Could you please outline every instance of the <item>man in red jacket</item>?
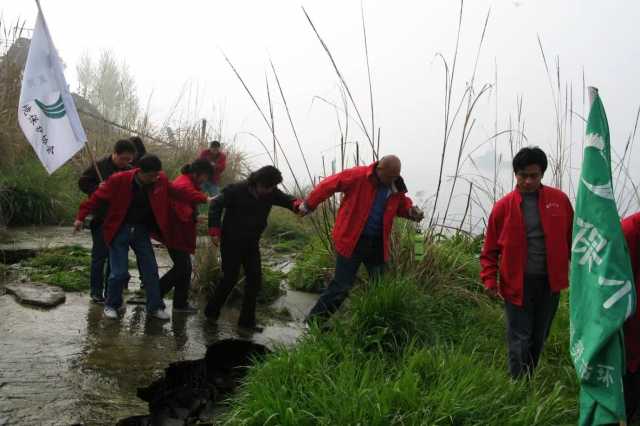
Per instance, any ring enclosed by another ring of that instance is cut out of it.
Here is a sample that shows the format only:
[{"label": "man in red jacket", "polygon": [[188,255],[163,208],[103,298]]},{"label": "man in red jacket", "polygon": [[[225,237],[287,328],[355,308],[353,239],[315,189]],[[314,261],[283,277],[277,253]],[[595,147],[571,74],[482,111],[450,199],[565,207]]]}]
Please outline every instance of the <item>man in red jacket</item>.
[{"label": "man in red jacket", "polygon": [[210,179],[202,185],[202,189],[210,196],[216,196],[219,192],[219,185],[221,176],[226,167],[226,154],[221,149],[221,145],[219,141],[212,141],[209,148],[202,151],[198,158],[205,159],[211,163],[214,168],[214,172]]},{"label": "man in red jacket", "polygon": [[325,320],[341,306],[353,285],[359,265],[363,262],[371,279],[379,276],[389,258],[389,241],[394,219],[397,215],[418,222],[423,218],[422,212],[412,205],[411,199],[406,196],[407,189],[400,175],[401,163],[398,157],[390,155],[370,165],[355,167],[329,177],[320,182],[308,196],[301,208],[303,215],[313,210],[322,202],[338,192],[344,193],[333,231],[333,237],[337,258],[334,278],[310,312],[306,321],[317,319]]},{"label": "man in red jacket", "polygon": [[530,376],[537,364],[558,306],[560,291],[568,287],[568,275],[572,233],[573,210],[567,196],[560,190],[542,185],[541,181],[547,166],[547,157],[539,147],[525,147],[518,152],[512,161],[517,184],[516,189],[503,197],[494,206],[487,225],[484,246],[480,257],[481,277],[487,291],[494,296],[504,298],[507,323],[509,370],[512,377]]},{"label": "man in red jacket", "polygon": [[162,166],[160,159],[154,155],[149,154],[142,157],[138,164],[139,168],[114,174],[94,191],[90,198],[82,202],[74,225],[76,230],[80,230],[86,216],[96,210],[103,201],[109,204],[103,223],[103,237],[109,249],[109,260],[111,268],[108,284],[104,313],[107,318],[118,319],[118,314],[123,306],[122,292],[124,284],[128,279],[128,252],[130,245],[134,250],[141,273],[147,299],[147,312],[153,317],[163,320],[168,320],[169,316],[164,310],[164,304],[161,298],[157,264],[150,239],[152,232],[165,238],[169,233],[169,198],[170,186],[167,178],[161,170]]},{"label": "man in red jacket", "polygon": [[[624,331],[627,367],[627,372],[624,378],[624,390],[627,414],[627,420],[628,424],[632,424],[635,415],[640,414],[640,309],[640,303],[637,303],[636,311],[626,322],[624,326]],[[640,213],[636,213],[622,221],[622,228],[628,247],[633,271],[637,297],[636,301],[640,301]]]}]

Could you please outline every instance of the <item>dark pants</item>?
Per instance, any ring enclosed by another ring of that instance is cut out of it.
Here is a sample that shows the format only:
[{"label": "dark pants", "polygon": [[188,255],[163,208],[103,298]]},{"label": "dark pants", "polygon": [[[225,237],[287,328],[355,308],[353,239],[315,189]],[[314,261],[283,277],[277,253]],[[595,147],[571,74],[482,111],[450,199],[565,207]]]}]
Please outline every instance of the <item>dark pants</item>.
[{"label": "dark pants", "polygon": [[160,280],[161,294],[163,298],[171,289],[174,289],[173,304],[173,308],[185,308],[188,304],[188,295],[191,282],[192,266],[190,254],[187,252],[168,248],[168,252],[173,262],[173,266],[168,272],[164,274]]},{"label": "dark pants", "polygon": [[[90,226],[92,241],[90,279],[90,288],[91,296],[101,298],[106,297],[106,292],[107,282],[110,272],[110,268],[108,260],[109,256],[109,249],[104,240],[102,229],[102,223],[92,220]],[[106,273],[105,270],[105,263],[106,265]]]},{"label": "dark pants", "polygon": [[328,287],[321,295],[319,299],[308,315],[307,321],[314,319],[327,319],[332,314],[337,311],[347,297],[355,281],[358,269],[361,263],[364,263],[369,275],[370,279],[374,279],[378,277],[383,273],[384,267],[384,251],[382,237],[373,237],[361,236],[350,258],[338,255],[336,260],[335,275]]},{"label": "dark pants", "polygon": [[627,372],[623,379],[624,387],[625,401],[627,417],[627,424],[631,424],[632,420],[640,421],[640,370],[633,373]]},{"label": "dark pants", "polygon": [[245,274],[245,286],[239,324],[246,326],[252,326],[256,324],[255,313],[257,296],[262,284],[261,258],[258,239],[252,240],[232,240],[223,238],[221,245],[221,256],[222,278],[216,287],[213,295],[208,302],[205,313],[207,317],[217,319],[221,309],[238,280],[241,266]]},{"label": "dark pants", "polygon": [[549,286],[548,277],[544,275],[537,276],[533,275],[526,275],[524,281],[524,291],[523,306],[517,306],[505,300],[505,309],[507,321],[507,330],[509,369],[511,375],[514,379],[526,375],[531,375],[537,365],[545,342],[548,336],[559,302],[559,293],[552,293]]},{"label": "dark pants", "polygon": [[128,253],[130,246],[133,247],[141,271],[141,280],[144,285],[147,301],[147,311],[152,312],[165,307],[161,297],[157,263],[151,242],[149,228],[144,225],[133,225],[123,224],[116,234],[109,249],[109,258],[111,269],[109,280],[106,306],[115,309],[121,308],[123,301],[123,287],[129,278],[128,269]]}]

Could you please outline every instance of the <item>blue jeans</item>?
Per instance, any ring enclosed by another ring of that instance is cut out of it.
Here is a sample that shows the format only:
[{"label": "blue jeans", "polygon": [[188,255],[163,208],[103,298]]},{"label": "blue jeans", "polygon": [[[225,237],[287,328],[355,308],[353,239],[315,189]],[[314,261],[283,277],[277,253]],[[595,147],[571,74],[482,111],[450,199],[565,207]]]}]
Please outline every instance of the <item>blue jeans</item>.
[{"label": "blue jeans", "polygon": [[[90,288],[91,296],[102,298],[106,296],[106,288],[108,277],[110,273],[110,269],[108,260],[109,256],[109,249],[104,240],[102,229],[102,224],[92,221],[90,225],[92,240],[90,279]],[[105,263],[107,269],[105,273]]]},{"label": "blue jeans", "polygon": [[219,185],[215,184],[210,181],[206,181],[201,185],[201,189],[211,197],[215,196],[219,194]]},{"label": "blue jeans", "polygon": [[384,257],[382,236],[376,237],[361,236],[350,258],[337,255],[335,274],[333,279],[326,290],[322,293],[319,299],[308,315],[307,321],[315,318],[326,319],[332,314],[337,311],[347,297],[355,281],[358,269],[361,263],[364,263],[370,279],[376,279],[380,277],[384,270]]},{"label": "blue jeans", "polygon": [[165,307],[161,296],[159,282],[158,267],[151,243],[148,227],[144,225],[134,225],[124,224],[118,231],[111,243],[109,250],[109,258],[111,269],[108,284],[106,306],[115,309],[121,308],[123,301],[123,287],[129,278],[128,269],[128,256],[129,246],[133,248],[141,274],[141,280],[144,285],[147,302],[147,311],[152,312]]}]

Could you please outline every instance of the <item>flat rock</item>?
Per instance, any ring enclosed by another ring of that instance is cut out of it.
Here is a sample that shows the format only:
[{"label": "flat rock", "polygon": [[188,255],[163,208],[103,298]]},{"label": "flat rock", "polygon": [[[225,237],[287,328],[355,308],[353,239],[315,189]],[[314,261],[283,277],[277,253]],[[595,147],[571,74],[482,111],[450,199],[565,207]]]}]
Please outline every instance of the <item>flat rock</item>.
[{"label": "flat rock", "polygon": [[4,285],[7,293],[14,295],[19,303],[32,305],[47,308],[51,308],[65,302],[66,298],[65,293],[61,288],[41,283],[12,283]]}]

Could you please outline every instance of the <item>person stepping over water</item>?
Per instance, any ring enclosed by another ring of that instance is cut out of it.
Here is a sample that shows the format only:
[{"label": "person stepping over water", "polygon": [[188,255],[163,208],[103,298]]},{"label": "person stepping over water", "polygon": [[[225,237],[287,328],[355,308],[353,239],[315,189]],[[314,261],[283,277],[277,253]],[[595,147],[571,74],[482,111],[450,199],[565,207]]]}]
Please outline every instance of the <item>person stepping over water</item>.
[{"label": "person stepping over water", "polygon": [[162,297],[174,288],[173,301],[173,312],[196,313],[197,309],[189,305],[188,300],[192,271],[191,254],[195,253],[196,246],[197,220],[197,210],[198,204],[203,204],[210,200],[200,189],[202,184],[210,179],[214,171],[213,167],[207,160],[197,159],[193,163],[185,165],[182,169],[180,175],[171,183],[171,187],[175,190],[183,193],[186,198],[182,200],[171,200],[169,237],[164,240],[173,263],[173,267],[159,279]]},{"label": "person stepping over water", "polygon": [[297,212],[301,201],[281,191],[277,187],[282,181],[281,171],[272,166],[266,166],[250,174],[247,180],[225,187],[220,194],[211,201],[209,212],[209,233],[215,246],[220,245],[222,264],[222,277],[206,307],[205,314],[209,319],[218,320],[221,309],[238,280],[241,265],[245,275],[245,289],[239,321],[239,326],[260,331],[256,324],[256,300],[262,284],[261,258],[259,246],[260,238],[267,225],[267,219],[272,207],[279,206]]},{"label": "person stepping over water", "polygon": [[169,315],[165,312],[160,290],[157,264],[150,238],[155,232],[160,240],[169,235],[169,193],[178,198],[186,199],[181,193],[170,187],[168,179],[162,171],[162,163],[158,157],[148,153],[139,160],[139,168],[114,174],[97,189],[88,200],[81,203],[74,226],[76,230],[80,230],[87,215],[95,211],[101,203],[106,202],[108,206],[103,226],[103,237],[109,249],[110,273],[104,312],[106,318],[117,319],[124,308],[122,295],[124,283],[128,280],[128,254],[130,245],[132,246],[141,271],[141,279],[144,284],[147,302],[146,307],[149,315],[162,320],[169,320]]}]

